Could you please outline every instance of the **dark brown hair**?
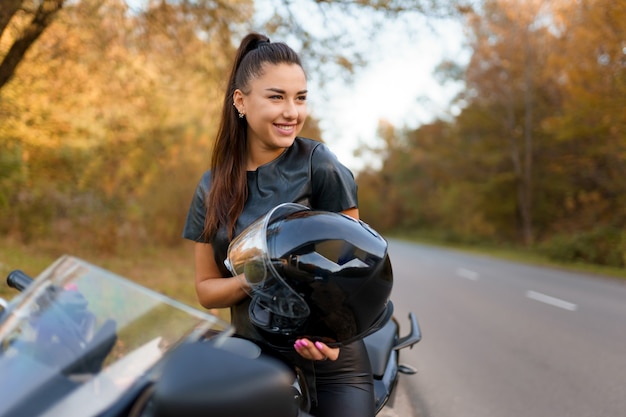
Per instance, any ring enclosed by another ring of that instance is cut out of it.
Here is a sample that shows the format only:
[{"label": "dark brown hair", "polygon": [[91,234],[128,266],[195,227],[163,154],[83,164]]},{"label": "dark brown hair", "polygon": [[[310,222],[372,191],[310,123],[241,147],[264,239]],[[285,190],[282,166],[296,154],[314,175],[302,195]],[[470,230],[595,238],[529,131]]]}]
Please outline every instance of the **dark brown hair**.
[{"label": "dark brown hair", "polygon": [[211,161],[211,171],[212,185],[206,199],[207,210],[204,233],[205,239],[210,240],[221,226],[227,226],[228,237],[232,237],[237,219],[243,210],[247,197],[246,155],[247,143],[247,123],[245,118],[239,118],[237,110],[233,104],[233,94],[237,88],[247,94],[249,81],[263,75],[263,65],[267,63],[276,65],[282,63],[302,65],[299,57],[296,52],[284,43],[271,43],[267,36],[256,33],[250,33],[241,42],[234,60],[224,98],[222,113]]}]

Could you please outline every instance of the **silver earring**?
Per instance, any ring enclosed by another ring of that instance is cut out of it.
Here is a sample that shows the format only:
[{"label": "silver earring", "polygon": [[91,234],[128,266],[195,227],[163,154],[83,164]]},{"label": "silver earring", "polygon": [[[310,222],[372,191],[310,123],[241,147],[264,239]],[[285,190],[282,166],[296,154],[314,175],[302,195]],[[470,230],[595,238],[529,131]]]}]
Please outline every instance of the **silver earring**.
[{"label": "silver earring", "polygon": [[[237,109],[238,113],[238,117],[241,118],[242,118],[246,115],[242,112],[238,110],[240,109]],[[233,107],[234,105],[236,109],[236,104],[234,103],[233,102]]]}]

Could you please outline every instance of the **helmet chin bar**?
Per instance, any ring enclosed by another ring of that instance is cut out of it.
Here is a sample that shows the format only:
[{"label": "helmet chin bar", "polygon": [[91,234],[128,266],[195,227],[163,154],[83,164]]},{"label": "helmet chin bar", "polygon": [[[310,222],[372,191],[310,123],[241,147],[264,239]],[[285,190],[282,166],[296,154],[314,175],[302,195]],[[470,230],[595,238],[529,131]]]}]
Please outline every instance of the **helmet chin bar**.
[{"label": "helmet chin bar", "polygon": [[380,329],[391,319],[394,311],[394,304],[389,300],[385,308],[372,325],[366,332],[356,335],[348,339],[339,342],[323,337],[312,335],[303,335],[298,331],[303,327],[307,320],[308,316],[299,320],[298,326],[295,320],[274,313],[269,309],[264,306],[261,297],[253,297],[249,309],[249,316],[253,325],[259,329],[266,338],[266,343],[279,349],[289,348],[294,343],[296,339],[305,337],[315,341],[322,341],[330,347],[340,347],[362,339]]},{"label": "helmet chin bar", "polygon": [[273,291],[253,291],[252,298],[249,309],[249,315],[251,320],[254,325],[268,332],[288,336],[299,330],[307,320],[310,314],[310,310],[306,302],[299,296],[287,287],[276,285]]}]

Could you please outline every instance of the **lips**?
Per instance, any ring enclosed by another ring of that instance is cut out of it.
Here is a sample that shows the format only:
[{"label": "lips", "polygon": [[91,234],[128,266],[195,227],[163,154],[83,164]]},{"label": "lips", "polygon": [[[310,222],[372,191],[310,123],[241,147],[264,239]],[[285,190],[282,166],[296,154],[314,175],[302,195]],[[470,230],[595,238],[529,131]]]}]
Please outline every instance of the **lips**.
[{"label": "lips", "polygon": [[295,130],[296,126],[297,125],[290,124],[292,125],[278,124],[274,124],[274,127],[275,125],[277,129],[285,133],[291,133]]}]

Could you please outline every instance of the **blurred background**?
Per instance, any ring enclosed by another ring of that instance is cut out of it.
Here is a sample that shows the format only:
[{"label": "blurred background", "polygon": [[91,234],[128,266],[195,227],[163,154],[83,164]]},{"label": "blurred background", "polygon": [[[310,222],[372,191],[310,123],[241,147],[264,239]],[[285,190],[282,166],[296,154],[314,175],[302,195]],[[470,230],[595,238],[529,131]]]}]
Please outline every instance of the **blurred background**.
[{"label": "blurred background", "polygon": [[[310,117],[302,135],[327,142],[358,179],[361,218],[384,234],[441,243],[506,248],[561,262],[591,264],[624,271],[626,263],[626,0],[496,0],[472,1],[386,0],[341,1],[303,0],[3,0],[0,15],[0,266],[3,272],[17,262],[27,262],[34,269],[61,253],[78,253],[105,265],[114,259],[147,279],[165,271],[182,276],[180,285],[191,299],[190,272],[171,265],[187,247],[180,235],[193,190],[209,162],[226,77],[238,42],[250,30],[265,32],[274,41],[285,41],[302,54],[310,82]],[[181,264],[193,267],[190,251]]]}]

